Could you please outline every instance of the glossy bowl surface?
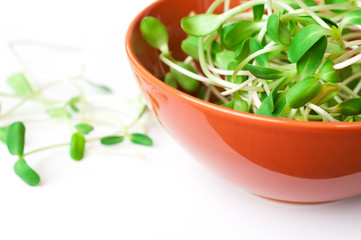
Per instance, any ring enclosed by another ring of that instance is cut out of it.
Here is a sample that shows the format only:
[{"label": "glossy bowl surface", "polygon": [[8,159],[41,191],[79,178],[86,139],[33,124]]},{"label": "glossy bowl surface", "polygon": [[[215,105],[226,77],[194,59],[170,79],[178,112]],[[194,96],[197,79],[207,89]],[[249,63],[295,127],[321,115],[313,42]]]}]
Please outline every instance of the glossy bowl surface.
[{"label": "glossy bowl surface", "polygon": [[165,24],[170,36],[170,48],[174,57],[182,61],[185,57],[180,48],[180,43],[186,36],[180,26],[180,20],[192,11],[203,13],[211,3],[211,0],[160,0],[147,7],[134,19],[129,28],[126,39],[126,49],[131,67],[148,105],[164,128],[188,151],[198,160],[213,171],[251,193],[268,198],[282,201],[302,203],[313,203],[331,201],[361,194],[361,123],[337,123],[305,122],[265,117],[224,108],[198,99],[187,94],[172,88],[161,81],[167,69],[160,61],[158,57],[158,52],[147,45],[142,38],[139,31],[139,22],[146,16],[154,16]]}]

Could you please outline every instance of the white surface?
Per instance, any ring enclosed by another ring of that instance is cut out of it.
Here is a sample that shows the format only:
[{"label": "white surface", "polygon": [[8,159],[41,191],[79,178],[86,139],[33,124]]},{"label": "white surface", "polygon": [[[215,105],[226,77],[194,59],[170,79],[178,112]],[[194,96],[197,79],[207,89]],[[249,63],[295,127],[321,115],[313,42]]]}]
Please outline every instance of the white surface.
[{"label": "white surface", "polygon": [[[176,143],[154,120],[150,125],[149,134],[153,137],[155,144],[154,148],[138,147],[139,151],[147,156],[145,160],[121,156],[95,155],[89,154],[82,162],[74,162],[67,155],[67,149],[59,149],[32,156],[27,159],[43,178],[41,186],[33,188],[26,185],[16,177],[12,169],[15,158],[8,154],[4,146],[0,145],[0,239],[8,240],[33,239],[43,240],[54,239],[154,239],[158,240],[167,239],[313,239],[361,239],[361,196],[328,204],[309,206],[301,206],[276,203],[255,197],[220,179],[202,167]],[[138,91],[127,61],[124,48],[125,32],[130,22],[140,10],[153,1],[149,0],[118,1],[106,0],[101,1],[69,0],[56,1],[36,0],[1,0],[0,8],[0,91],[5,91],[4,82],[6,77],[20,69],[14,58],[7,49],[7,43],[12,40],[21,39],[39,40],[81,46],[87,67],[87,74],[97,81],[104,81],[114,89],[120,96],[132,97],[137,95]],[[54,142],[65,134],[55,130],[53,135],[41,132],[43,124],[34,124],[27,133],[27,140],[30,146],[43,144],[44,138]],[[39,57],[29,62],[45,62]],[[55,67],[58,59],[53,59]]]}]

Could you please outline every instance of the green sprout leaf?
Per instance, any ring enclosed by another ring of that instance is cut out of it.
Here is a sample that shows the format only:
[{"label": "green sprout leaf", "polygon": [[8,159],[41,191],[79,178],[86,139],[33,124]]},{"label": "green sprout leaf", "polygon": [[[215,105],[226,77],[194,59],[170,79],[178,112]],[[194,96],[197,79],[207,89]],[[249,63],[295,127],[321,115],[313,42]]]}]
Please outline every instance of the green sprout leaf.
[{"label": "green sprout leaf", "polygon": [[239,44],[239,46],[236,51],[235,54],[234,58],[239,61],[241,62],[242,61],[249,55],[250,51],[249,42],[250,44],[250,38],[248,38],[244,40]]},{"label": "green sprout leaf", "polygon": [[321,85],[318,80],[318,79],[312,76],[302,80],[293,86],[288,92],[286,96],[286,100],[287,102],[291,108],[298,108],[303,106],[317,96],[321,89]]},{"label": "green sprout leaf", "polygon": [[[263,47],[256,39],[252,38],[249,43],[250,50],[253,54],[254,53],[258,51],[263,49]],[[265,67],[269,65],[269,59],[266,53],[263,54],[256,56],[255,59],[260,66],[264,66]]]},{"label": "green sprout leaf", "polygon": [[261,5],[256,5],[253,7],[253,11],[254,21],[257,22],[261,20],[262,20],[262,18],[264,14],[264,4],[259,4]]},{"label": "green sprout leaf", "polygon": [[[196,80],[192,78],[181,73],[174,69],[171,69],[171,72],[174,77],[177,81],[180,86],[185,90],[189,92],[193,92],[194,91],[198,88],[199,84],[200,83]],[[182,62],[176,62],[177,65],[185,69],[194,73],[196,73],[196,70],[191,66]]]},{"label": "green sprout leaf", "polygon": [[141,22],[140,26],[140,30],[145,40],[146,40],[148,44],[155,48],[159,49],[162,53],[167,53],[169,52],[168,45],[168,33],[164,25],[157,19],[153,17],[145,17]]},{"label": "green sprout leaf", "polygon": [[239,92],[238,94],[237,92],[233,94],[233,97],[234,99],[232,108],[235,110],[237,110],[243,112],[247,112],[248,110],[248,103],[246,101],[242,100],[242,99],[239,94]]},{"label": "green sprout leaf", "polygon": [[8,131],[9,127],[0,127],[0,141],[6,144],[7,144],[7,139]]},{"label": "green sprout leaf", "polygon": [[25,138],[25,127],[23,123],[21,122],[15,122],[10,125],[8,129],[7,140],[7,145],[9,152],[13,155],[15,155],[22,156],[24,152]]},{"label": "green sprout leaf", "polygon": [[70,145],[70,155],[73,160],[79,161],[83,159],[85,148],[85,144],[86,142],[84,137],[82,133],[78,132],[72,135]]},{"label": "green sprout leaf", "polygon": [[20,73],[16,74],[15,74],[9,77],[7,80],[8,85],[11,87],[18,96],[27,96],[33,94],[34,92],[32,88],[29,83],[24,74]]},{"label": "green sprout leaf", "polygon": [[248,38],[252,37],[261,29],[262,25],[263,24],[247,20],[243,20],[239,22],[234,24],[229,25],[223,28],[221,32],[221,41],[225,48],[229,49],[230,50],[236,50],[241,42]]},{"label": "green sprout leaf", "polygon": [[31,186],[37,186],[40,182],[40,178],[38,174],[31,168],[23,158],[19,158],[21,159],[17,160],[14,166],[14,170],[18,177],[19,177],[26,183]]},{"label": "green sprout leaf", "polygon": [[77,124],[75,127],[78,131],[85,135],[90,133],[90,132],[94,130],[94,127],[89,124],[85,123],[79,123],[81,124]]},{"label": "green sprout leaf", "polygon": [[321,85],[321,89],[317,96],[313,99],[312,98],[311,102],[317,105],[321,105],[329,101],[339,94],[340,90],[340,88],[335,84],[329,83],[325,83]]},{"label": "green sprout leaf", "polygon": [[329,59],[327,59],[323,65],[322,65],[318,74],[317,75],[319,78],[327,82],[332,83],[336,83],[340,81],[337,74],[336,70],[333,67],[334,63]]},{"label": "green sprout leaf", "polygon": [[188,55],[190,56],[194,59],[199,60],[199,56],[198,51],[199,42],[198,37],[195,37],[191,36],[182,41],[181,47],[184,52]]},{"label": "green sprout leaf", "polygon": [[302,29],[295,37],[292,41],[289,48],[288,55],[289,60],[293,63],[294,63],[298,62],[303,55],[318,41],[324,36],[328,34],[329,34],[330,30],[329,31],[319,25],[312,24]]},{"label": "green sprout leaf", "polygon": [[285,24],[283,23],[279,20],[279,16],[275,14],[269,16],[267,23],[267,32],[270,38],[275,42],[280,45],[289,46],[291,41],[291,37],[290,32]]},{"label": "green sprout leaf", "polygon": [[113,145],[118,144],[124,141],[124,136],[109,136],[107,137],[101,138],[100,140],[101,144],[106,145]]},{"label": "green sprout leaf", "polygon": [[144,134],[138,133],[133,133],[129,135],[130,141],[136,144],[147,146],[152,146],[153,144],[153,143],[152,139],[148,136]]},{"label": "green sprout leaf", "polygon": [[314,73],[318,68],[322,61],[325,52],[327,47],[327,38],[325,37],[321,37],[301,58],[297,63],[297,71],[301,78],[305,78],[310,76],[314,74]]},{"label": "green sprout leaf", "polygon": [[193,16],[187,17],[186,17],[181,20],[181,25],[184,31],[188,34],[192,36],[200,37],[208,35],[216,31],[222,25],[224,21],[223,18],[219,17],[219,15],[211,14],[201,14]]},{"label": "green sprout leaf", "polygon": [[339,31],[342,32],[343,28],[348,25],[361,25],[361,8],[360,10],[356,10],[348,12],[343,18],[339,25]]},{"label": "green sprout leaf", "polygon": [[229,63],[235,60],[234,57],[235,53],[232,51],[223,51],[216,54],[215,60],[219,65],[222,69],[227,69]]},{"label": "green sprout leaf", "polygon": [[353,116],[361,114],[361,98],[351,98],[353,99],[348,99],[340,103],[336,106],[337,112],[339,112],[343,115],[348,116]]},{"label": "green sprout leaf", "polygon": [[166,74],[164,78],[164,82],[170,86],[176,89],[178,88],[177,81],[176,79],[171,72],[170,72]]},{"label": "green sprout leaf", "polygon": [[285,74],[285,73],[276,69],[267,67],[262,67],[249,64],[246,65],[247,70],[248,70],[255,76],[262,79],[269,79],[271,80],[278,79],[284,76]]}]

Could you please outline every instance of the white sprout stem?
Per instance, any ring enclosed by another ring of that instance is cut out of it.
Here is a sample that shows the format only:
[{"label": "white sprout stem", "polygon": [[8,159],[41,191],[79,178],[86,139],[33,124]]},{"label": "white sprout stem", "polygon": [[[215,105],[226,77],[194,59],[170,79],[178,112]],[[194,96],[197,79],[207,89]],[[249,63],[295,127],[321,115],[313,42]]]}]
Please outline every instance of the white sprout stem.
[{"label": "white sprout stem", "polygon": [[267,31],[267,24],[264,24],[264,25],[261,29],[257,38],[258,41],[261,42],[262,42],[262,40],[264,37]]},{"label": "white sprout stem", "polygon": [[229,100],[222,95],[214,86],[210,86],[210,89],[213,94],[220,100],[224,103],[228,102]]},{"label": "white sprout stem", "polygon": [[291,110],[288,115],[287,118],[289,119],[293,119],[298,110],[299,109],[291,109]]},{"label": "white sprout stem", "polygon": [[360,52],[361,50],[361,46],[359,47],[358,47],[350,51],[349,51],[341,56],[334,60],[334,63],[338,64],[352,56]]},{"label": "white sprout stem", "polygon": [[262,103],[258,96],[257,92],[253,91],[251,91],[250,94],[253,99],[254,105],[255,105],[258,110],[259,108],[260,107]]},{"label": "white sprout stem", "polygon": [[320,107],[311,103],[308,103],[307,106],[308,107],[310,108],[326,119],[331,122],[340,122],[334,118],[327,112]]},{"label": "white sprout stem", "polygon": [[[229,70],[219,69],[214,67],[210,65],[208,65],[208,66],[211,71],[220,75],[228,76],[232,76],[234,72],[233,70]],[[237,73],[237,76],[248,76],[252,74],[248,71],[247,71],[242,70]]]},{"label": "white sprout stem", "polygon": [[225,0],[224,5],[224,12],[228,11],[230,7],[230,0]]},{"label": "white sprout stem", "polygon": [[356,45],[361,45],[361,40],[354,40],[356,41],[345,42],[345,47],[350,47]]},{"label": "white sprout stem", "polygon": [[160,55],[160,57],[161,61],[170,67],[183,74],[190,77],[202,82],[209,83],[210,83],[209,79],[205,77],[192,72],[185,69],[181,67],[174,63],[170,60],[164,56],[162,55]]},{"label": "white sprout stem", "polygon": [[282,46],[273,46],[275,45],[275,41],[274,43],[273,41],[268,44],[262,49],[250,55],[241,62],[237,67],[235,71],[236,72],[240,71],[247,63],[256,57],[264,53],[273,52],[271,51],[279,50],[285,48]]},{"label": "white sprout stem", "polygon": [[261,79],[259,79],[259,83],[260,81],[263,85],[263,89],[264,88],[267,95],[269,96],[270,94],[270,90],[269,86],[265,80]]},{"label": "white sprout stem", "polygon": [[351,65],[356,63],[361,60],[361,54],[359,54],[347,60],[340,63],[334,65],[333,68],[336,70],[342,69],[347,67]]},{"label": "white sprout stem", "polygon": [[250,77],[249,79],[235,87],[231,89],[221,92],[221,96],[222,95],[224,96],[229,95],[242,89],[246,87],[249,83],[253,82],[256,78],[257,77]]},{"label": "white sprout stem", "polygon": [[266,3],[267,10],[267,14],[268,16],[272,15],[272,0],[267,0],[267,5]]},{"label": "white sprout stem", "polygon": [[190,64],[193,60],[194,59],[190,56],[189,56],[182,62],[185,64]]},{"label": "white sprout stem", "polygon": [[[335,9],[340,10],[357,10],[361,8],[356,6],[344,4],[328,4],[326,5],[320,5],[308,7],[306,6],[310,11],[316,11],[331,10]],[[305,13],[309,13],[303,8],[302,9],[298,9],[293,11],[286,14],[285,15],[297,14],[307,12]],[[298,1],[300,0],[296,0],[294,1]]]},{"label": "white sprout stem", "polygon": [[349,33],[343,36],[343,38],[344,40],[353,39],[361,38],[361,33],[359,32],[352,32],[350,33]]},{"label": "white sprout stem", "polygon": [[357,85],[354,89],[353,91],[355,94],[359,94],[358,93],[361,89],[361,81],[359,81]]},{"label": "white sprout stem", "polygon": [[361,72],[359,72],[349,77],[342,82],[344,83],[342,84],[347,85],[354,80],[360,77],[361,77]]},{"label": "white sprout stem", "polygon": [[323,27],[327,29],[331,29],[324,21],[309,8],[302,0],[293,0],[307,13],[318,23]]},{"label": "white sprout stem", "polygon": [[211,4],[206,13],[211,13],[225,0],[219,0],[215,1]]},{"label": "white sprout stem", "polygon": [[343,90],[347,93],[352,97],[357,98],[361,97],[360,96],[352,91],[352,90],[342,83],[338,83],[337,85]]}]

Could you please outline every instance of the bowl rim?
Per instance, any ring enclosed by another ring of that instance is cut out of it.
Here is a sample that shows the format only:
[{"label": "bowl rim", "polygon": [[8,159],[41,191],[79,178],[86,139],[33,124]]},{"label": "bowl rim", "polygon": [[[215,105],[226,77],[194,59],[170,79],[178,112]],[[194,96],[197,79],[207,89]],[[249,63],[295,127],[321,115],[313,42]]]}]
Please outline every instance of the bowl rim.
[{"label": "bowl rim", "polygon": [[344,129],[361,131],[361,122],[329,122],[307,121],[302,121],[257,115],[256,114],[243,112],[221,106],[199,99],[179,90],[172,87],[156,77],[143,66],[138,60],[131,46],[131,37],[137,24],[144,16],[148,16],[148,13],[159,4],[169,0],[159,0],[149,5],[136,15],[136,17],[131,21],[126,34],[125,47],[128,58],[132,65],[136,67],[142,74],[158,87],[167,92],[178,97],[191,104],[194,105],[224,114],[250,121],[255,121],[261,124],[270,123],[285,127],[330,130],[338,131]]}]

